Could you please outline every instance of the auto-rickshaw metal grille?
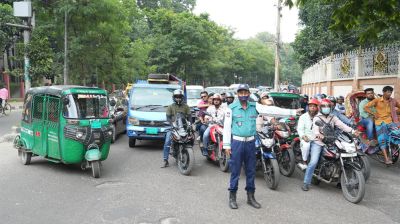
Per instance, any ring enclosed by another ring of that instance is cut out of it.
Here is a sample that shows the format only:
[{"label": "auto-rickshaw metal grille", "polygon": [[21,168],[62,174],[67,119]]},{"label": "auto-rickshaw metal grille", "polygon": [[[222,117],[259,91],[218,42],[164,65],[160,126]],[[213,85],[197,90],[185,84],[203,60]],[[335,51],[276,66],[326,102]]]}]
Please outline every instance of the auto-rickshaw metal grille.
[{"label": "auto-rickshaw metal grille", "polygon": [[35,96],[33,101],[33,120],[42,120],[43,118],[43,112],[44,106],[43,108],[44,102],[44,96]]},{"label": "auto-rickshaw metal grille", "polygon": [[56,127],[54,128],[58,127],[59,118],[60,110],[59,104],[60,102],[59,98],[53,97],[48,97],[47,108],[47,120],[50,121],[49,124],[49,126]]}]

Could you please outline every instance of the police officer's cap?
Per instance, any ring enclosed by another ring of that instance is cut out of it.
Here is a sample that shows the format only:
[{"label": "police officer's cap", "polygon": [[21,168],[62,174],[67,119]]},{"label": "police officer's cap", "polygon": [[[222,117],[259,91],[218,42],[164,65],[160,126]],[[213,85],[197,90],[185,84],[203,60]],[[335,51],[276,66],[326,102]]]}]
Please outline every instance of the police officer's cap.
[{"label": "police officer's cap", "polygon": [[240,84],[237,89],[237,93],[238,92],[241,90],[245,90],[249,91],[249,87],[248,84]]}]

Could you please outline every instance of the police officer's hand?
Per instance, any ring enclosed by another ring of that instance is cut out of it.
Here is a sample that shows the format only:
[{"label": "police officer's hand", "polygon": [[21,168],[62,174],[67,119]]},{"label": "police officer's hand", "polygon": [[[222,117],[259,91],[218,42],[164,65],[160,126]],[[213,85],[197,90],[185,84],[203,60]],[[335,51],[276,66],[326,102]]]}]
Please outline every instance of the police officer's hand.
[{"label": "police officer's hand", "polygon": [[226,146],[225,148],[224,146],[225,152],[228,156],[229,155],[231,154],[231,147]]},{"label": "police officer's hand", "polygon": [[300,108],[296,109],[296,115],[301,115],[304,109],[303,108]]}]

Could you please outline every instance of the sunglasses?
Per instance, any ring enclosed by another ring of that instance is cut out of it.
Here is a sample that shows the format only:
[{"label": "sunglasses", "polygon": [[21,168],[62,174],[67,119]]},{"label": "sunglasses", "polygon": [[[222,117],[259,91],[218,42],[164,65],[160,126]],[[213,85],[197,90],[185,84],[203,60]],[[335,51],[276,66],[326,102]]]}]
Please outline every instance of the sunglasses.
[{"label": "sunglasses", "polygon": [[268,99],[270,97],[262,97],[262,99]]}]

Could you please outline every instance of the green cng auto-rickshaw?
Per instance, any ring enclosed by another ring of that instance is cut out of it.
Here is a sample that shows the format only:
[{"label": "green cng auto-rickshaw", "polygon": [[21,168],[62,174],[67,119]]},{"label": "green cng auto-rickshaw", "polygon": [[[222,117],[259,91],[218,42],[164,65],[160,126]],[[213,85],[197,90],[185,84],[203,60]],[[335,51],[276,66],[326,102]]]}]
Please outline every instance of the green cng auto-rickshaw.
[{"label": "green cng auto-rickshaw", "polygon": [[23,109],[20,134],[15,138],[14,145],[18,150],[18,154],[23,164],[26,165],[30,164],[32,156],[41,156],[52,162],[68,164],[81,164],[82,169],[86,169],[91,168],[93,177],[97,178],[100,177],[100,162],[106,159],[108,155],[111,141],[112,133],[109,117],[109,105],[107,92],[104,89],[79,86],[44,86],[30,89],[26,94]]}]

